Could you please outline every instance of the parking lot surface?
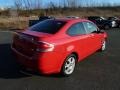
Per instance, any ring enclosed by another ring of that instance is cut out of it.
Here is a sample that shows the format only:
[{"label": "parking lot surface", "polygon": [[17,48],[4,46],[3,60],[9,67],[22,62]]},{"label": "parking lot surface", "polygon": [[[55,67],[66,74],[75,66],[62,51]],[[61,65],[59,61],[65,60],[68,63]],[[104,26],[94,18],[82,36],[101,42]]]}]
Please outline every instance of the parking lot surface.
[{"label": "parking lot surface", "polygon": [[62,77],[58,75],[54,75],[48,76],[31,73],[26,73],[21,71],[17,64],[16,64],[14,56],[13,57],[11,52],[10,45],[10,44],[12,40],[12,32],[0,32],[0,90],[120,90],[120,29],[112,29],[114,30],[109,30],[107,31],[108,35],[109,39],[108,37],[107,50],[104,52],[97,52],[94,54],[90,56],[78,64],[75,71],[72,76],[68,77]]}]

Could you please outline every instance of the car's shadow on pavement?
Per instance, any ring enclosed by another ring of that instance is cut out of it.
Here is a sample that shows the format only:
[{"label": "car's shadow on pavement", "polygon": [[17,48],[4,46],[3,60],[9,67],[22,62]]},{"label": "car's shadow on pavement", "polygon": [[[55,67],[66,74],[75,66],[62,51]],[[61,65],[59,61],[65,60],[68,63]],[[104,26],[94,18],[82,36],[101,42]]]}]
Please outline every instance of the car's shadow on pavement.
[{"label": "car's shadow on pavement", "polygon": [[11,47],[10,49],[10,44],[0,44],[0,78],[8,79],[19,78],[27,77],[30,76],[20,72],[20,69],[18,65],[16,64],[14,56],[12,54]]}]

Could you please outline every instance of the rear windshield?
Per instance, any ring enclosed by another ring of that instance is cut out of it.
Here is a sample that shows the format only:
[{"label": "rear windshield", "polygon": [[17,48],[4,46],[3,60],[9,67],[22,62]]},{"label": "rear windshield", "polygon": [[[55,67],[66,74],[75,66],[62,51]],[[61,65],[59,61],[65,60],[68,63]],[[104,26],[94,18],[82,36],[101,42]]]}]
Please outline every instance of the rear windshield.
[{"label": "rear windshield", "polygon": [[40,22],[37,24],[36,24],[29,28],[31,31],[35,31],[40,32],[53,34],[57,33],[66,23],[67,22],[55,20],[46,20],[41,22]]}]

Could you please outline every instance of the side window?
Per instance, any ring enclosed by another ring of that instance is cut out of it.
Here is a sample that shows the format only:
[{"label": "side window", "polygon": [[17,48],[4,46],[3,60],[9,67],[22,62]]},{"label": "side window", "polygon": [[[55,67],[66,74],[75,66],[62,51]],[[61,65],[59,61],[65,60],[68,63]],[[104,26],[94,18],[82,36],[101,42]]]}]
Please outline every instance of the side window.
[{"label": "side window", "polygon": [[88,22],[84,22],[84,25],[86,29],[87,33],[91,33],[95,31],[97,31],[97,29],[96,25],[95,25],[92,23]]},{"label": "side window", "polygon": [[86,32],[84,28],[83,23],[78,23],[73,25],[68,29],[67,33],[70,35],[74,36],[75,35],[86,34]]}]

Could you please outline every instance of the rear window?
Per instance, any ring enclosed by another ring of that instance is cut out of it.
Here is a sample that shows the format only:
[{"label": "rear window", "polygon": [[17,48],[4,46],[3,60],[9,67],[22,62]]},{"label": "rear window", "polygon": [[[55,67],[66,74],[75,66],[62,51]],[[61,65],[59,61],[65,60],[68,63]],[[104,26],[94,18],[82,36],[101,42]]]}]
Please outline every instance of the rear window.
[{"label": "rear window", "polygon": [[41,22],[40,22],[37,24],[36,24],[29,28],[31,31],[35,31],[40,32],[53,34],[57,33],[66,23],[67,22],[55,20],[46,20]]}]

